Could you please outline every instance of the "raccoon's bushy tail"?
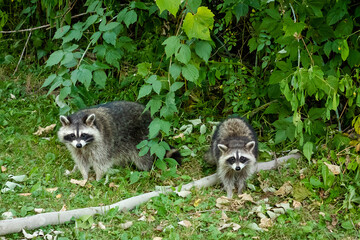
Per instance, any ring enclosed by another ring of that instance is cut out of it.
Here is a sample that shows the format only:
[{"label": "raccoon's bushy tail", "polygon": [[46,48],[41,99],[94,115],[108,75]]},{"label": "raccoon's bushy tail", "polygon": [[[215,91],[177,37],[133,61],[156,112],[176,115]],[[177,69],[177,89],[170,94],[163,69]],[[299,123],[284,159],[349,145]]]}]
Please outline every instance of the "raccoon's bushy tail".
[{"label": "raccoon's bushy tail", "polygon": [[167,158],[171,158],[175,159],[178,163],[180,166],[182,162],[182,157],[178,149],[177,149],[170,147],[172,148],[168,151],[167,152],[165,156]]}]

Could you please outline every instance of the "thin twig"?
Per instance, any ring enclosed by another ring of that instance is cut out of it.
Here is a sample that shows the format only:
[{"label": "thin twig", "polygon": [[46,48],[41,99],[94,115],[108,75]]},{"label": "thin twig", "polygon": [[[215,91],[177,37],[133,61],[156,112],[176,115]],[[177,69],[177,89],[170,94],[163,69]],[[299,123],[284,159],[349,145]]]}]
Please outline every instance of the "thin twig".
[{"label": "thin twig", "polygon": [[[290,6],[293,14],[294,22],[295,23],[297,22],[296,15],[293,7],[291,3],[289,3]],[[300,52],[300,46],[298,46],[298,68],[300,68],[300,61],[301,57]],[[299,38],[297,38],[297,39],[299,43]],[[299,34],[300,36],[300,33]]]},{"label": "thin twig", "polygon": [[20,63],[22,59],[27,45],[29,41],[30,37],[32,33],[31,30],[27,39],[22,52],[19,60],[16,67],[14,72],[13,74],[14,76],[17,71]]},{"label": "thin twig", "polygon": [[78,66],[77,64],[77,69],[78,69],[81,63],[89,48],[92,42],[93,41],[90,41],[82,56],[80,60],[79,61]]},{"label": "thin twig", "polygon": [[[50,24],[45,24],[47,25],[44,25],[32,28],[16,30],[8,31],[0,31],[0,33],[5,34],[12,33],[27,32],[45,28],[48,28],[49,26],[49,29],[55,27],[55,23],[54,26],[50,26]],[[75,15],[71,17],[72,19],[75,18],[88,14],[88,13],[80,13],[82,14]],[[93,13],[94,12],[89,12],[89,13]]]}]

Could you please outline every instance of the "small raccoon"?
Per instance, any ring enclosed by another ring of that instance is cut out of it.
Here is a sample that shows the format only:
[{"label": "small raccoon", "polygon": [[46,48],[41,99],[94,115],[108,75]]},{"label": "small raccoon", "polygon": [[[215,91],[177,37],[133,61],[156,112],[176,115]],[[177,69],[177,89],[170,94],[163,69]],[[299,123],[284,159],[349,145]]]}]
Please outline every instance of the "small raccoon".
[{"label": "small raccoon", "polygon": [[252,127],[244,119],[237,117],[231,117],[219,124],[213,135],[211,145],[209,150],[205,155],[205,159],[208,163],[217,165],[217,174],[227,193],[227,198],[232,198],[234,188],[237,188],[239,194],[245,185],[246,179],[254,172],[257,159],[258,143],[256,135]]},{"label": "small raccoon", "polygon": [[[91,166],[94,170],[96,175],[96,180],[100,180],[107,170],[114,165],[123,165],[134,163],[138,169],[147,171],[151,169],[153,164],[153,159],[149,154],[139,157],[139,151],[136,147],[141,141],[146,139],[148,135],[148,127],[152,120],[150,113],[147,111],[144,112],[145,106],[134,102],[120,101],[116,101],[81,110],[69,116],[60,116],[60,120],[62,125],[58,132],[58,137],[60,141],[64,143],[70,152],[75,162],[75,166],[73,171],[78,167],[84,179],[88,179],[88,174]],[[179,152],[175,150],[168,151],[167,157],[173,157],[180,161],[180,156]]]}]

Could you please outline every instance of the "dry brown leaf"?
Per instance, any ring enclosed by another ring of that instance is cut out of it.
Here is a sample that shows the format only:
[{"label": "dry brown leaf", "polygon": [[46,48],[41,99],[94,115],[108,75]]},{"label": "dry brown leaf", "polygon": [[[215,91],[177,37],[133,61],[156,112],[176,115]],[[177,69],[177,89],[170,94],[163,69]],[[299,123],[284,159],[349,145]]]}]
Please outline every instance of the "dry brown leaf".
[{"label": "dry brown leaf", "polygon": [[153,240],[162,240],[164,238],[160,237],[154,237]]},{"label": "dry brown leaf", "polygon": [[358,144],[357,144],[355,148],[356,152],[359,152],[360,150],[360,143]]},{"label": "dry brown leaf", "polygon": [[32,195],[32,193],[20,193],[17,195],[27,197]]},{"label": "dry brown leaf", "polygon": [[173,137],[173,139],[181,138],[183,140],[185,137],[184,133],[181,133]]},{"label": "dry brown leaf", "polygon": [[337,165],[327,164],[329,163],[324,162],[324,163],[328,168],[334,175],[340,174],[340,167]]},{"label": "dry brown leaf", "polygon": [[222,211],[221,214],[221,219],[225,221],[224,222],[228,221],[229,218],[228,217],[225,212],[226,211]]},{"label": "dry brown leaf", "polygon": [[159,225],[154,229],[157,231],[158,231],[162,232],[164,228],[164,226],[163,225]]},{"label": "dry brown leaf", "polygon": [[35,135],[40,136],[48,133],[52,131],[53,131],[54,127],[55,129],[56,124],[52,124],[48,126],[44,128],[43,128],[40,126],[39,126],[37,131],[34,133],[32,134]]},{"label": "dry brown leaf", "polygon": [[240,225],[236,223],[232,223],[232,227],[233,231],[237,231],[242,227]]},{"label": "dry brown leaf", "polygon": [[240,195],[237,196],[241,199],[240,200],[246,201],[244,202],[249,201],[251,201],[249,202],[255,203],[251,195],[249,194],[244,193]]},{"label": "dry brown leaf", "polygon": [[219,225],[221,226],[217,229],[220,231],[224,230],[223,229],[231,227],[232,224],[230,223],[224,223]]},{"label": "dry brown leaf", "polygon": [[126,229],[130,228],[133,224],[133,222],[132,221],[128,221],[124,223],[119,225],[120,227],[121,228],[125,230]]},{"label": "dry brown leaf", "polygon": [[7,169],[5,166],[1,166],[1,172],[5,172]]},{"label": "dry brown leaf", "polygon": [[178,222],[178,224],[187,228],[191,226],[192,225],[190,221],[186,220],[185,220]]},{"label": "dry brown leaf", "polygon": [[296,209],[300,209],[302,206],[301,202],[294,200],[293,199],[293,204],[292,204],[295,210]]},{"label": "dry brown leaf", "polygon": [[67,211],[67,206],[64,204],[60,211],[60,212]]},{"label": "dry brown leaf", "polygon": [[216,200],[216,207],[217,207],[222,210],[237,210],[240,208],[244,206],[245,201],[241,199],[230,199],[224,196],[222,196]]},{"label": "dry brown leaf", "polygon": [[273,226],[273,222],[272,219],[268,218],[262,218],[260,221],[259,227],[265,229],[269,228]]},{"label": "dry brown leaf", "polygon": [[58,190],[58,187],[53,187],[55,188],[46,188],[46,191],[50,193],[52,193]]},{"label": "dry brown leaf", "polygon": [[285,196],[286,196],[291,193],[293,188],[290,182],[290,181],[286,182],[275,192],[275,195],[284,197]]},{"label": "dry brown leaf", "polygon": [[184,198],[185,197],[191,194],[191,191],[179,191],[181,192],[176,192],[177,195]]},{"label": "dry brown leaf", "polygon": [[87,180],[86,179],[82,180],[71,179],[70,182],[71,183],[82,186],[83,188],[87,182]]},{"label": "dry brown leaf", "polygon": [[57,194],[56,197],[58,199],[62,197],[62,194]]},{"label": "dry brown leaf", "polygon": [[109,185],[110,188],[119,188],[119,185],[117,185],[113,182],[112,181]]}]

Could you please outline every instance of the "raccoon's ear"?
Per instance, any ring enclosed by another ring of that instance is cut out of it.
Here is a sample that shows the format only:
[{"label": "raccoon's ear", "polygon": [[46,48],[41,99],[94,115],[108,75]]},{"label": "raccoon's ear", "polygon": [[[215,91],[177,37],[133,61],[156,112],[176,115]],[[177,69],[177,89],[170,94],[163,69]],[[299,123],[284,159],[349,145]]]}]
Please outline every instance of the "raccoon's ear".
[{"label": "raccoon's ear", "polygon": [[255,146],[255,141],[252,141],[248,142],[245,146],[246,148],[249,152],[253,150]]},{"label": "raccoon's ear", "polygon": [[95,114],[93,114],[89,115],[86,119],[85,122],[88,126],[92,126],[94,124],[95,118]]},{"label": "raccoon's ear", "polygon": [[227,151],[228,149],[228,147],[227,146],[222,144],[218,144],[217,146],[219,150],[223,153]]},{"label": "raccoon's ear", "polygon": [[69,120],[66,116],[60,115],[60,121],[62,124],[62,126],[66,126],[70,125],[71,122]]}]

